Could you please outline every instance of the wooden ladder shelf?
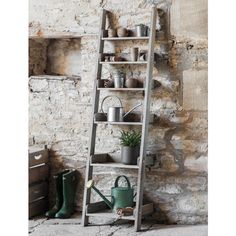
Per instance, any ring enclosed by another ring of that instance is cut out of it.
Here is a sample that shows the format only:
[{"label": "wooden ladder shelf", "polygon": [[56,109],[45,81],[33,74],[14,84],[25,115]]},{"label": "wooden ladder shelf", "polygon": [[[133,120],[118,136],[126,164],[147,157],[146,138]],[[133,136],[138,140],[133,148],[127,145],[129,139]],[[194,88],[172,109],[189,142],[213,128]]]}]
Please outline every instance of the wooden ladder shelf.
[{"label": "wooden ladder shelf", "polygon": [[[91,119],[90,141],[89,146],[89,154],[87,159],[85,179],[85,185],[92,178],[94,166],[100,166],[116,168],[135,169],[137,170],[138,177],[136,203],[133,216],[125,216],[121,219],[134,220],[135,227],[135,231],[139,231],[141,228],[141,221],[143,216],[153,213],[153,204],[151,203],[143,205],[143,192],[145,173],[146,142],[148,134],[148,130],[150,114],[150,102],[151,84],[153,72],[154,54],[154,47],[156,28],[157,8],[153,5],[151,12],[151,16],[150,33],[148,37],[135,37],[113,38],[106,38],[102,36],[105,29],[107,10],[102,9],[100,25],[100,29],[98,45],[98,55],[96,69],[96,76],[94,82],[94,86],[92,107],[93,111]],[[110,124],[120,125],[138,125],[142,126],[142,133],[139,163],[136,165],[124,165],[120,163],[109,162],[109,154],[95,154],[95,148],[96,128],[99,123],[109,123],[107,122],[96,122],[94,119],[95,114],[98,113],[100,91],[105,90],[106,88],[99,88],[98,89],[97,80],[101,78],[102,66],[104,64],[127,64],[131,65],[133,64],[137,65],[139,64],[147,66],[146,75],[145,88],[127,89],[129,88],[117,89],[107,88],[108,90],[127,91],[125,90],[134,91],[144,91],[144,97],[142,121],[138,122],[114,122]],[[147,61],[127,62],[101,62],[101,55],[104,49],[104,42],[106,41],[131,40],[148,40],[148,56]],[[108,211],[106,204],[103,201],[94,203],[90,203],[91,189],[84,188],[84,195],[82,219],[82,225],[87,227],[88,223],[89,217],[93,216],[113,218],[117,218],[116,214]],[[95,158],[97,159],[101,158],[107,162],[99,161],[95,165],[91,160]]]}]

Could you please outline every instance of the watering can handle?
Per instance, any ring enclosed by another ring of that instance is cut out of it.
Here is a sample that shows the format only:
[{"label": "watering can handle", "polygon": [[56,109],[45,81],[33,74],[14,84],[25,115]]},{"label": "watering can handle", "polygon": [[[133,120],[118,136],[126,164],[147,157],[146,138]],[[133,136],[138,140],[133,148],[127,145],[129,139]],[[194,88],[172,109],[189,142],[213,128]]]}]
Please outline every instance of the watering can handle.
[{"label": "watering can handle", "polygon": [[120,104],[120,107],[122,107],[122,103],[119,97],[118,97],[114,95],[109,95],[105,97],[104,97],[101,103],[101,112],[105,114],[106,114],[103,109],[103,105],[105,100],[110,97],[114,97],[118,99]]},{"label": "watering can handle", "polygon": [[127,183],[129,189],[130,187],[131,189],[131,185],[129,179],[124,175],[120,175],[122,176],[119,176],[116,178],[114,186],[117,187],[118,187],[118,183],[119,179],[123,177],[123,179],[124,177]]},{"label": "watering can handle", "polygon": [[135,106],[126,113],[125,114],[124,116],[123,114],[123,119],[125,117],[134,110],[138,107],[142,105],[141,101],[140,103]]}]

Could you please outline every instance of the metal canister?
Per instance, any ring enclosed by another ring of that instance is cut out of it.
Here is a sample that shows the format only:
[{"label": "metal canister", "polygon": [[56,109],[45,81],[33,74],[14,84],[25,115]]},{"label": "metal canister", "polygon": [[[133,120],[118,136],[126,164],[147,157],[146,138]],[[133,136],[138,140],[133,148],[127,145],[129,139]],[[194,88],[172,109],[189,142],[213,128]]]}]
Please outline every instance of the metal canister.
[{"label": "metal canister", "polygon": [[136,28],[136,33],[137,37],[143,37],[147,36],[147,29],[148,27],[143,24],[140,24],[135,26]]},{"label": "metal canister", "polygon": [[117,88],[123,88],[124,86],[124,82],[125,80],[123,76],[117,75],[115,76],[114,77],[114,87]]}]

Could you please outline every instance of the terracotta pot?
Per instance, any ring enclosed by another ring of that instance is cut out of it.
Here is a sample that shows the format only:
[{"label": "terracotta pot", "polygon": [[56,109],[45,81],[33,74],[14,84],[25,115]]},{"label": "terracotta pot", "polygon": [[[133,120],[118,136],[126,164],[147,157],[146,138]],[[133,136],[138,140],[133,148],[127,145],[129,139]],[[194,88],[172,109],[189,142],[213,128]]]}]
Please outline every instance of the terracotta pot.
[{"label": "terracotta pot", "polygon": [[108,80],[104,81],[104,87],[106,88],[110,88],[114,87],[114,83],[113,80]]},{"label": "terracotta pot", "polygon": [[128,78],[130,79],[127,79],[125,84],[127,88],[136,88],[138,83],[137,79],[133,78]]},{"label": "terracotta pot", "polygon": [[117,29],[117,33],[118,37],[127,37],[128,33],[128,32],[126,28],[121,27]]},{"label": "terracotta pot", "polygon": [[116,29],[108,29],[108,37],[112,38],[113,37],[117,37],[117,34]]}]

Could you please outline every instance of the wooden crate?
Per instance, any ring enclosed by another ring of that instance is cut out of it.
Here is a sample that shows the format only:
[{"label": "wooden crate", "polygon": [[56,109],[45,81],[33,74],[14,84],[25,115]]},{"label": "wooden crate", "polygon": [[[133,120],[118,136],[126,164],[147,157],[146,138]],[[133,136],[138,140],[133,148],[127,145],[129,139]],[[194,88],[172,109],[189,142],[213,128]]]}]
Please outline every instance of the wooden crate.
[{"label": "wooden crate", "polygon": [[40,198],[45,198],[43,197],[48,196],[48,182],[44,181],[38,184],[31,185],[29,189],[29,203],[31,203],[35,201]]},{"label": "wooden crate", "polygon": [[31,203],[29,203],[29,218],[31,218],[38,215],[45,213],[45,212],[48,208],[48,200],[47,198],[43,198]]},{"label": "wooden crate", "polygon": [[42,165],[30,168],[29,171],[29,184],[34,184],[34,183],[43,181],[47,179],[48,179],[49,171],[49,166],[48,164],[44,164]]},{"label": "wooden crate", "polygon": [[41,149],[31,148],[29,151],[29,206],[29,218],[30,218],[37,215],[43,214],[48,208],[48,190],[49,168],[49,153],[47,148],[45,145],[45,148],[40,150]]}]

